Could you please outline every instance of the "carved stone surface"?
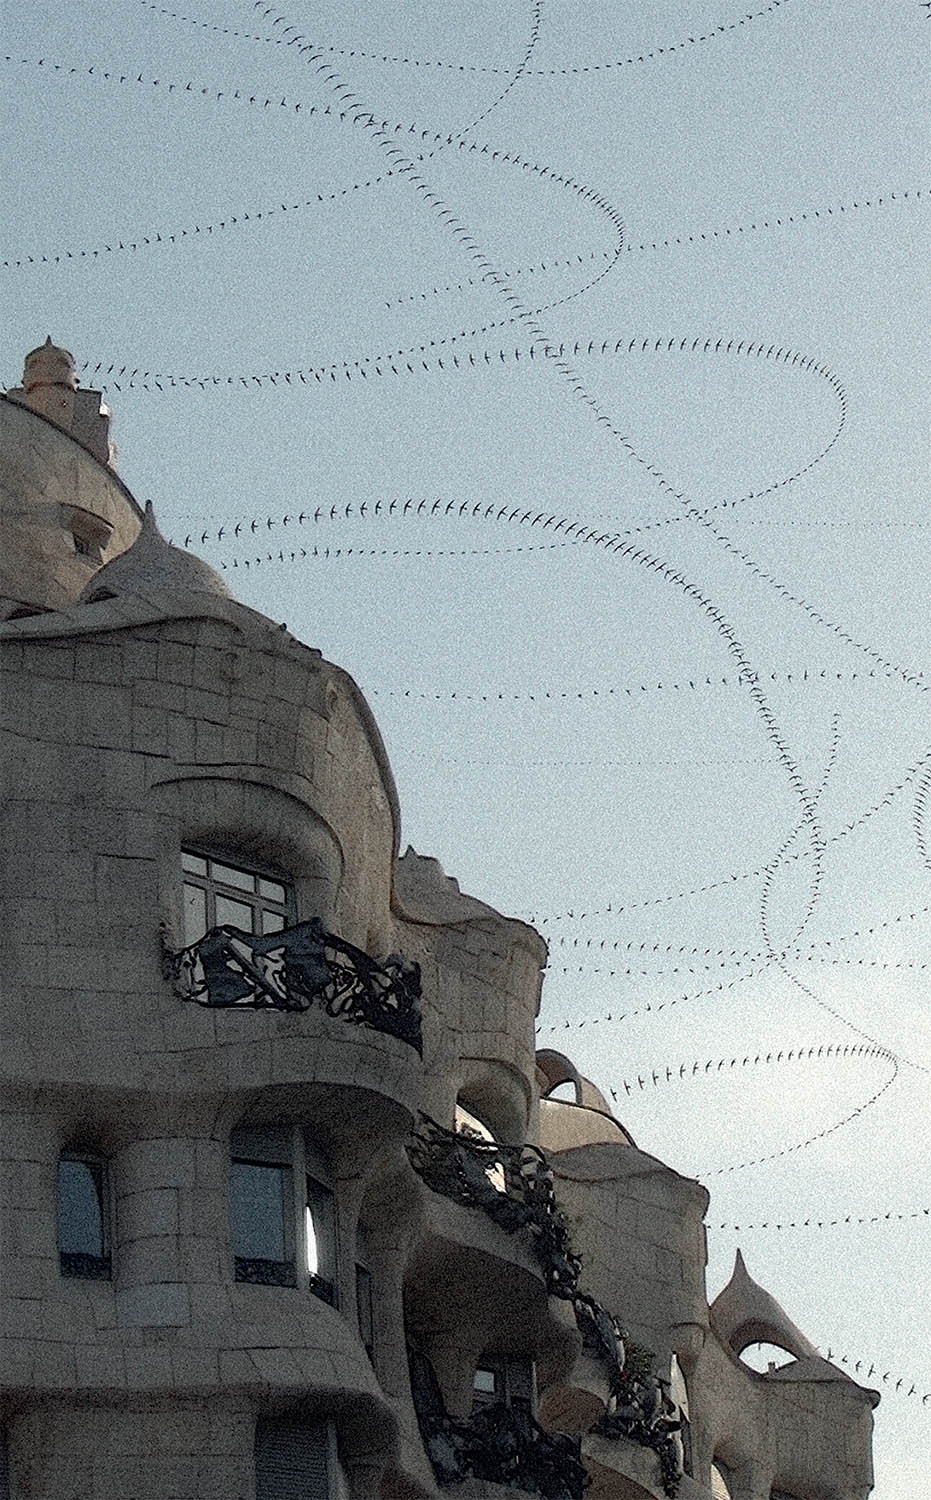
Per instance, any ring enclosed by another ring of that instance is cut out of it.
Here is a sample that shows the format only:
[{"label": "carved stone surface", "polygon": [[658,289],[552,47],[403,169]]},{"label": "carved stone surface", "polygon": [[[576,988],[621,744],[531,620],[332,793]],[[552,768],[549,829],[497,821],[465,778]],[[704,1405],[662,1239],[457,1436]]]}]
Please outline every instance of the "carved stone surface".
[{"label": "carved stone surface", "polygon": [[412,1394],[422,1438],[439,1485],[457,1484],[470,1477],[516,1488],[554,1500],[580,1500],[589,1482],[581,1457],[579,1439],[544,1432],[525,1405],[498,1402],[476,1408],[463,1422],[452,1418],[446,1410],[432,1366],[422,1351],[410,1350]]},{"label": "carved stone surface", "polygon": [[395,953],[378,962],[343,939],[325,931],[317,918],[262,937],[225,924],[212,929],[195,944],[176,952],[163,948],[163,971],[180,999],[218,1008],[271,1008],[293,1012],[319,1005],[332,1016],[394,1035],[422,1052],[420,967]]},{"label": "carved stone surface", "polygon": [[533,1146],[508,1146],[476,1139],[445,1128],[421,1113],[419,1130],[413,1134],[408,1150],[413,1165],[429,1188],[467,1207],[479,1208],[508,1233],[526,1229],[531,1238],[534,1252],[544,1270],[549,1293],[567,1300],[574,1297],[582,1262],[571,1248],[568,1227],[556,1204],[551,1173],[543,1153]]}]

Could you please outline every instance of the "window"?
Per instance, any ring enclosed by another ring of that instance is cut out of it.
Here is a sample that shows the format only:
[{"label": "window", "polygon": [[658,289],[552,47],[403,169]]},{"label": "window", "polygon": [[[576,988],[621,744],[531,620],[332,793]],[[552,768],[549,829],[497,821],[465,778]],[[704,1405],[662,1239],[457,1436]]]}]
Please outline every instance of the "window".
[{"label": "window", "polygon": [[69,1151],[59,1158],[57,1173],[57,1221],[60,1271],[62,1275],[108,1280],[111,1275],[108,1176],[105,1162],[99,1156]]},{"label": "window", "polygon": [[112,525],[102,517],[77,506],[68,506],[67,511],[75,553],[99,564],[103,561],[103,554],[107,547],[112,533]]},{"label": "window", "polygon": [[257,1423],[255,1439],[255,1500],[336,1500],[341,1486],[332,1424],[303,1422],[296,1419],[263,1419]]},{"label": "window", "polygon": [[278,932],[296,918],[293,888],[274,875],[234,865],[197,851],[184,849],[181,856],[183,876],[185,941],[187,947],[198,941],[211,927],[230,925],[256,935]]},{"label": "window", "polygon": [[478,1407],[495,1403],[503,1403],[509,1406],[523,1406],[529,1411],[533,1410],[535,1403],[535,1372],[532,1360],[519,1356],[485,1355],[480,1361],[473,1375],[473,1410]]},{"label": "window", "polygon": [[236,1280],[261,1284],[304,1288],[336,1306],[336,1220],[334,1195],[326,1182],[327,1168],[300,1127],[272,1129],[239,1129],[231,1137],[230,1215]]}]

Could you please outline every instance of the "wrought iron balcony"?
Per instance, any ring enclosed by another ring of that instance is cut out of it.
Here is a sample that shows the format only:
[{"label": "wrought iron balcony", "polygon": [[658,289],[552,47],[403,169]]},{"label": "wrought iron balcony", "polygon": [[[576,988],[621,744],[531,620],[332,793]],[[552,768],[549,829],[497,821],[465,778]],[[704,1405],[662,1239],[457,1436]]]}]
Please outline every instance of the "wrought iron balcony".
[{"label": "wrought iron balcony", "polygon": [[551,1172],[543,1153],[533,1146],[508,1146],[476,1139],[445,1128],[422,1113],[419,1127],[407,1147],[411,1162],[429,1188],[467,1207],[480,1209],[508,1233],[527,1230],[551,1294],[570,1300],[575,1294],[582,1260],[571,1249],[568,1226],[556,1203]]},{"label": "wrought iron balcony", "polygon": [[409,1350],[412,1391],[421,1436],[439,1485],[459,1484],[468,1478],[514,1487],[550,1500],[581,1500],[589,1479],[581,1459],[579,1439],[547,1432],[539,1426],[526,1404],[498,1402],[477,1407],[465,1420],[455,1420],[447,1412],[432,1365],[421,1351]]},{"label": "wrought iron balcony", "polygon": [[[677,1439],[683,1425],[682,1414],[670,1396],[667,1384],[652,1371],[652,1352],[621,1334],[624,1340],[621,1366],[615,1366],[611,1378],[611,1401],[594,1430],[610,1439],[623,1438],[653,1450],[658,1456],[664,1493],[672,1500],[677,1495],[682,1475],[680,1443]],[[580,1312],[576,1304],[577,1321]]]},{"label": "wrought iron balcony", "polygon": [[195,944],[175,952],[163,945],[163,972],[179,999],[217,1008],[246,1008],[301,1012],[319,1004],[329,1015],[398,1037],[422,1053],[420,966],[395,953],[379,961],[324,928],[316,918],[261,937],[228,925],[215,927]]}]

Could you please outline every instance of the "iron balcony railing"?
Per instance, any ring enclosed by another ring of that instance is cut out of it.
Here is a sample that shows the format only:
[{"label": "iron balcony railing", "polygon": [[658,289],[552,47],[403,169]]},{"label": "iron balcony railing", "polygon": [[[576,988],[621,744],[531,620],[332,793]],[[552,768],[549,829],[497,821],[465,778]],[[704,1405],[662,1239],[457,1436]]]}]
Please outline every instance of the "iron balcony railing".
[{"label": "iron balcony railing", "polygon": [[396,1036],[422,1053],[420,966],[395,953],[377,961],[342,938],[326,931],[316,918],[262,937],[225,924],[211,929],[195,944],[174,952],[163,943],[163,972],[179,999],[217,1008],[246,1008],[301,1012],[318,1005],[329,1015]]}]

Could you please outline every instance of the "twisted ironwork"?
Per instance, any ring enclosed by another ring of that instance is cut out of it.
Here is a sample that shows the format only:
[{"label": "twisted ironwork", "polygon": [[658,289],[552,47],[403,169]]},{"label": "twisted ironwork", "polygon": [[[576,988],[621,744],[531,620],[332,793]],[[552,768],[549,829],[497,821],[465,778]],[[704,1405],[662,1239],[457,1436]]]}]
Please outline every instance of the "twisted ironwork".
[{"label": "twisted ironwork", "polygon": [[217,1008],[250,1008],[300,1012],[319,1004],[329,1015],[393,1035],[422,1052],[420,966],[395,953],[378,961],[340,937],[326,931],[316,918],[265,936],[253,934],[227,924],[213,928],[195,944],[175,952],[163,942],[163,972],[179,999]]},{"label": "twisted ironwork", "polygon": [[683,1426],[682,1414],[669,1393],[668,1384],[652,1371],[652,1351],[627,1339],[626,1344],[626,1359],[612,1392],[608,1407],[594,1430],[610,1439],[623,1438],[653,1450],[658,1456],[664,1493],[672,1500],[677,1496],[682,1477],[681,1450],[677,1437]]},{"label": "twisted ironwork", "polygon": [[567,1224],[556,1203],[551,1170],[542,1151],[531,1145],[507,1146],[474,1138],[445,1128],[421,1112],[419,1130],[414,1132],[407,1148],[413,1166],[428,1187],[465,1206],[480,1209],[507,1232],[528,1231],[536,1258],[543,1268],[549,1293],[570,1301],[575,1295],[582,1260],[572,1249]]},{"label": "twisted ironwork", "polygon": [[477,1407],[466,1420],[457,1420],[448,1414],[432,1365],[423,1352],[409,1348],[412,1394],[422,1439],[439,1485],[458,1484],[469,1477],[515,1488],[553,1500],[582,1500],[583,1492],[590,1482],[581,1458],[580,1439],[544,1431],[525,1404],[498,1402]]}]

